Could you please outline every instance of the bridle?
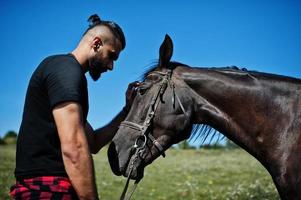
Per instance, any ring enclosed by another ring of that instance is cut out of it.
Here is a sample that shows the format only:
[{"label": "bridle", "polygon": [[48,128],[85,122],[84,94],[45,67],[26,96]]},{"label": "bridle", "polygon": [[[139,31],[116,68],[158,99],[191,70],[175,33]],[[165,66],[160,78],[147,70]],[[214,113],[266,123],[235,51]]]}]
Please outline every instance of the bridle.
[{"label": "bridle", "polygon": [[[163,77],[158,87],[157,91],[152,98],[148,110],[146,117],[142,125],[129,121],[125,121],[121,122],[120,126],[128,127],[136,131],[141,132],[137,138],[133,147],[136,150],[131,159],[133,161],[129,163],[130,165],[130,170],[127,179],[125,187],[121,196],[120,200],[128,199],[129,200],[133,194],[140,180],[136,180],[133,188],[130,194],[125,198],[126,193],[133,168],[135,162],[140,154],[144,152],[149,139],[162,156],[165,157],[165,153],[164,149],[161,144],[157,141],[151,133],[150,128],[157,108],[160,102],[163,101],[163,96],[168,86],[172,89],[172,100],[173,108],[175,108],[175,97],[179,104],[181,109],[187,118],[189,118],[178,96],[175,91],[175,86],[171,78],[172,76],[172,70],[168,68],[166,72],[154,71],[148,74],[151,75],[159,75]],[[139,142],[140,139],[143,142]]]}]

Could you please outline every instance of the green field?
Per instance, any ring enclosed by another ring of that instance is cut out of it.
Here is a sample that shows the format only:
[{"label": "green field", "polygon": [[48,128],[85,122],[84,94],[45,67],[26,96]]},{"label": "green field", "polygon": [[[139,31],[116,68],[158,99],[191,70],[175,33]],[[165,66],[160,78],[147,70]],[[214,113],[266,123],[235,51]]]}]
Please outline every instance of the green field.
[{"label": "green field", "polygon": [[[138,186],[133,198],[137,200],[178,200],[182,199],[189,200],[236,200],[250,200],[254,199],[259,200],[274,200],[279,198],[274,185],[270,176],[264,168],[252,157],[241,149],[231,150],[179,150],[173,149],[166,152],[168,157],[158,159],[150,166],[146,168],[145,176]],[[98,190],[102,200],[117,200],[123,189],[125,182],[125,178],[114,176],[109,167],[106,154],[106,148],[94,157]],[[14,181],[13,173],[15,148],[12,146],[0,146],[0,199],[9,199],[8,194],[9,187]]]}]

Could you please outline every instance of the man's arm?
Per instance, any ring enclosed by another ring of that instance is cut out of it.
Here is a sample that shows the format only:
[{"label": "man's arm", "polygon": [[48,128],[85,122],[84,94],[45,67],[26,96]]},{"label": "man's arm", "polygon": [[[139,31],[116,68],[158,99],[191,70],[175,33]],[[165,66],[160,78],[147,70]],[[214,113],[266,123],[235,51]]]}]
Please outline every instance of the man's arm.
[{"label": "man's arm", "polygon": [[89,143],[91,153],[97,153],[100,149],[111,141],[115,135],[121,122],[125,119],[130,109],[137,92],[137,87],[141,84],[137,81],[136,81],[129,84],[126,93],[126,105],[117,115],[110,123],[101,128],[94,130],[93,129],[89,123],[86,123],[86,128],[85,126],[87,136]]},{"label": "man's arm", "polygon": [[121,122],[124,120],[127,115],[127,111],[121,110],[117,115],[110,123],[106,125],[101,128],[94,130],[88,122],[87,121],[85,129],[89,142],[90,149],[91,153],[92,153],[96,154],[100,149],[111,141],[115,135]]},{"label": "man's arm", "polygon": [[53,110],[53,114],[57,128],[61,144],[62,155],[65,168],[73,187],[77,193],[79,199],[88,200],[93,200],[98,199],[98,196],[96,188],[94,170],[92,157],[90,153],[84,127],[82,116],[82,111],[81,106],[77,103],[71,102],[68,102],[57,105]]}]

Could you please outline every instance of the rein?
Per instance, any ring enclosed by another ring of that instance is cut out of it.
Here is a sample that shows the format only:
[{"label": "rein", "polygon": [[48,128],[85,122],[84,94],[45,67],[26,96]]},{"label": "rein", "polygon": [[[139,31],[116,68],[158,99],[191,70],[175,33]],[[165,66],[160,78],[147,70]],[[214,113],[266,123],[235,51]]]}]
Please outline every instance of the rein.
[{"label": "rein", "polygon": [[[168,69],[166,73],[155,71],[149,74],[156,74],[164,77],[163,78],[158,88],[157,93],[152,97],[145,120],[142,125],[133,122],[125,121],[121,122],[120,126],[127,127],[140,132],[140,134],[136,140],[133,147],[135,151],[134,155],[130,158],[131,162],[129,167],[130,169],[124,189],[120,197],[120,200],[130,200],[140,180],[136,180],[132,190],[128,196],[126,196],[131,174],[134,166],[134,164],[140,154],[144,152],[146,146],[147,140],[151,140],[153,144],[157,149],[161,156],[166,157],[164,149],[160,143],[156,140],[149,130],[149,128],[155,115],[156,110],[168,86],[172,89],[172,94],[173,94],[172,98],[173,108],[175,108],[175,97],[179,104],[181,109],[187,118],[188,118],[187,114],[178,96],[175,91],[175,86],[171,79],[172,74],[172,70]],[[138,141],[142,139],[143,140],[142,144]]]}]

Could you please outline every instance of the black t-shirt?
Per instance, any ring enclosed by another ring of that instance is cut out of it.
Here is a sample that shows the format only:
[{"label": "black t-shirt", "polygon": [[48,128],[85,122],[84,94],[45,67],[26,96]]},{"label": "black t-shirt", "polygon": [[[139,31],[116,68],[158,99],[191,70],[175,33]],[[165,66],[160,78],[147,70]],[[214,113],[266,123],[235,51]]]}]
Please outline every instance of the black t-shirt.
[{"label": "black t-shirt", "polygon": [[57,105],[64,102],[70,101],[79,103],[82,107],[84,120],[86,120],[88,109],[88,102],[87,81],[82,67],[70,53],[66,55],[59,55],[51,56],[42,61],[33,74],[30,80],[26,96],[22,121],[18,136],[16,156],[16,164],[15,175],[17,179],[27,178],[37,176],[67,176],[64,166],[62,158],[59,138],[52,112],[53,108]]}]

